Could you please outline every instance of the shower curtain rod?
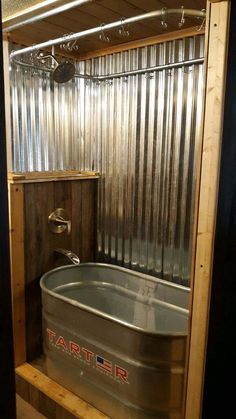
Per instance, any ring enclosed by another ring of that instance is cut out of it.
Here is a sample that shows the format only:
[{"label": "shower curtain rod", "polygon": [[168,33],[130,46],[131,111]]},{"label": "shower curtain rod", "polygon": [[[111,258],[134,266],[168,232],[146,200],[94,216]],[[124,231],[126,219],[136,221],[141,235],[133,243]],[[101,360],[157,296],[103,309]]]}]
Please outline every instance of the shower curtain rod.
[{"label": "shower curtain rod", "polygon": [[[86,74],[75,74],[74,77],[79,78],[87,79],[95,81],[103,81],[116,78],[131,76],[133,75],[149,73],[157,71],[161,71],[176,68],[180,68],[185,66],[189,67],[195,64],[204,64],[204,57],[195,59],[187,60],[175,63],[171,63],[162,65],[155,66],[142,69],[133,70],[129,71],[97,76]],[[47,72],[53,72],[53,69],[45,68],[26,63],[19,61],[14,58],[13,61],[14,64],[30,68]]]},{"label": "shower curtain rod", "polygon": [[27,47],[20,50],[13,51],[11,54],[11,58],[20,55],[43,49],[47,47],[52,46],[63,44],[70,41],[75,41],[82,38],[98,33],[102,31],[105,32],[105,31],[125,25],[157,17],[162,17],[164,23],[167,15],[182,15],[182,17],[193,17],[205,19],[206,15],[205,10],[185,9],[183,7],[176,9],[166,9],[158,10],[135,16],[126,19],[122,18],[121,20],[101,25],[97,27],[89,29],[76,33],[64,36]]}]

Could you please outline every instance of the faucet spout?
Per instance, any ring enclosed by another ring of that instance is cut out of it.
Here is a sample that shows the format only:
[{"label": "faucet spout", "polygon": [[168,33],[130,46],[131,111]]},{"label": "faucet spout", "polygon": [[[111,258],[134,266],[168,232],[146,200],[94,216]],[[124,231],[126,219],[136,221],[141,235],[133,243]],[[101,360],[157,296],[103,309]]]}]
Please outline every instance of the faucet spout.
[{"label": "faucet spout", "polygon": [[69,250],[60,248],[58,248],[54,250],[55,252],[63,255],[69,259],[72,263],[76,265],[80,264],[80,260],[78,256],[76,254]]}]

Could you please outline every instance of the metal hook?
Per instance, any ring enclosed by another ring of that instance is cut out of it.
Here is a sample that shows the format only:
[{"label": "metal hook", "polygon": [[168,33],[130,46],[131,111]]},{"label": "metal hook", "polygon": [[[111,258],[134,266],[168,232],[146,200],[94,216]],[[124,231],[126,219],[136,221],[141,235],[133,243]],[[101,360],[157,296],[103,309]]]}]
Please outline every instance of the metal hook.
[{"label": "metal hook", "polygon": [[127,37],[131,34],[130,33],[126,28],[125,30],[125,18],[121,18],[121,26],[119,30],[119,34],[123,37]]},{"label": "metal hook", "polygon": [[185,13],[184,6],[181,6],[182,12],[181,19],[178,25],[180,29],[181,28],[182,28],[185,23]]},{"label": "metal hook", "polygon": [[165,7],[163,7],[161,11],[162,11],[162,14],[161,25],[163,29],[167,29],[168,26],[166,20],[166,14],[167,8]]},{"label": "metal hook", "polygon": [[[69,41],[62,44],[60,44],[60,48],[65,50],[66,51],[72,52],[73,51],[78,51],[79,47],[77,44],[77,40],[72,40],[74,41]],[[66,38],[71,35],[73,35],[73,33],[68,33],[70,34],[63,34],[64,38]]]},{"label": "metal hook", "polygon": [[[196,30],[200,32],[202,30],[205,28],[206,21],[206,17],[205,16],[202,20],[201,25],[196,28]],[[206,10],[204,9],[200,10],[204,13],[206,13]]]},{"label": "metal hook", "polygon": [[184,74],[188,74],[192,73],[193,69],[190,67],[184,67],[183,70]]},{"label": "metal hook", "polygon": [[145,73],[145,78],[148,80],[152,80],[154,77],[154,73]]},{"label": "metal hook", "polygon": [[104,42],[110,42],[110,38],[106,35],[104,31],[105,25],[103,22],[100,26],[101,30],[101,32],[99,36],[100,40]]}]

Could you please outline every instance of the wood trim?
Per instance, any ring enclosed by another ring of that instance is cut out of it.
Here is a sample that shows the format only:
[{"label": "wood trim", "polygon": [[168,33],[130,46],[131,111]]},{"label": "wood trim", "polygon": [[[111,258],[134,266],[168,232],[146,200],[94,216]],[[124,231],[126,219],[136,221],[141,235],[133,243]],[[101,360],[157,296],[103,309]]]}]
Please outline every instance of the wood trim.
[{"label": "wood trim", "polygon": [[195,27],[185,29],[154,36],[133,41],[117,45],[111,46],[107,48],[97,50],[88,52],[84,54],[81,54],[74,58],[78,60],[86,60],[92,58],[103,56],[132,49],[138,48],[170,41],[203,34],[206,32],[203,30],[200,31]]},{"label": "wood trim", "polygon": [[188,376],[186,408],[185,419],[199,419],[201,415],[207,340],[210,295],[211,289],[212,268],[217,205],[220,161],[223,121],[225,88],[229,29],[230,2],[226,1],[209,4],[210,10],[209,41],[207,70],[206,103],[204,125],[202,162],[201,169],[200,198],[199,202],[195,268],[193,283],[193,301],[192,310]]},{"label": "wood trim", "polygon": [[[25,363],[17,368],[16,369],[16,375],[26,381],[25,382],[30,384],[35,389],[42,393],[57,404],[62,407],[74,417],[84,419],[108,419],[108,416],[107,416],[80,398],[64,388],[35,368],[27,363]],[[20,394],[21,397],[25,395]]]},{"label": "wood trim", "polygon": [[9,185],[9,204],[10,236],[10,259],[11,267],[12,289],[12,299],[13,321],[13,329],[15,353],[15,365],[17,366],[26,361],[26,341],[25,318],[25,274],[24,251],[24,185]]},{"label": "wood trim", "polygon": [[99,172],[86,171],[70,170],[64,171],[57,171],[37,172],[33,172],[13,173],[15,172],[8,173],[8,181],[15,184],[18,183],[31,183],[36,181],[41,182],[69,180],[76,180],[95,179],[99,179]]}]

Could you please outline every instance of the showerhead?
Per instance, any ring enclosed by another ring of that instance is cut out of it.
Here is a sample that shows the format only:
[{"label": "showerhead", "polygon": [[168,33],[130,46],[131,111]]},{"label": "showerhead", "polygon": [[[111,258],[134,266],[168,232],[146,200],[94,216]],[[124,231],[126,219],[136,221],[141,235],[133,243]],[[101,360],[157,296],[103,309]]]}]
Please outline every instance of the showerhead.
[{"label": "showerhead", "polygon": [[75,68],[74,64],[69,61],[64,61],[57,66],[53,72],[53,80],[58,83],[65,83],[72,79],[74,77],[75,73]]}]

